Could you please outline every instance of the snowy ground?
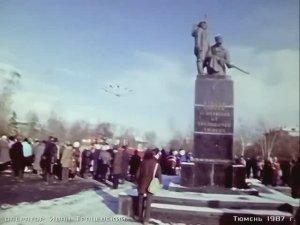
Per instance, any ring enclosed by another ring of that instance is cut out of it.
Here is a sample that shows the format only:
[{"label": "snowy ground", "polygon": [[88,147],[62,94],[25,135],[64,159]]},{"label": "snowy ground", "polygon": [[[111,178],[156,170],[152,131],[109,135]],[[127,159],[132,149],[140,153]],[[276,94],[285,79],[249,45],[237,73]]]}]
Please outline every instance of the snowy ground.
[{"label": "snowy ground", "polygon": [[67,223],[72,224],[101,224],[99,223],[108,224],[138,224],[131,219],[121,216],[116,215],[118,208],[118,202],[117,195],[120,190],[99,189],[101,190],[86,190],[74,195],[67,196],[50,200],[43,200],[33,203],[21,203],[15,206],[8,205],[6,204],[1,206],[0,217],[0,224],[22,225],[41,224],[55,224],[59,225]]},{"label": "snowy ground", "polygon": [[[127,182],[117,190],[113,190],[98,182],[91,179],[85,180],[78,178],[85,182],[93,184],[93,188],[87,189],[75,194],[47,200],[42,200],[34,202],[22,202],[15,205],[3,204],[0,207],[0,224],[11,225],[30,225],[37,224],[41,225],[82,224],[112,224],[110,225],[119,224],[139,224],[131,218],[125,217],[117,214],[118,210],[118,193],[131,189],[133,185],[131,183]],[[164,185],[167,186],[172,181],[179,179],[175,177],[164,177]],[[151,224],[164,224],[159,221],[152,220]],[[68,188],[68,184],[66,184],[64,188]]]},{"label": "snowy ground", "polygon": [[[91,179],[85,180],[81,179],[81,182],[92,184],[90,188],[85,188],[83,191],[66,196],[44,200],[40,200],[33,202],[21,202],[16,205],[4,204],[0,205],[0,224],[11,225],[32,225],[37,224],[41,225],[84,224],[112,224],[139,224],[131,218],[125,217],[117,214],[118,210],[118,193],[132,189],[133,185],[128,182],[123,185],[122,184],[118,190],[113,190],[98,182]],[[276,200],[286,200],[287,196],[275,191],[271,195],[266,191],[263,197],[267,198],[274,197],[276,192]],[[163,184],[166,189],[170,182],[178,183],[178,177],[163,176]],[[262,189],[265,188],[258,182],[252,181],[253,185]],[[159,221],[152,220],[151,224],[165,224]],[[288,197],[291,202],[295,204],[297,200],[294,200]],[[68,184],[66,184],[64,188],[68,189]],[[55,186],[58,188],[63,188],[60,186]]]}]

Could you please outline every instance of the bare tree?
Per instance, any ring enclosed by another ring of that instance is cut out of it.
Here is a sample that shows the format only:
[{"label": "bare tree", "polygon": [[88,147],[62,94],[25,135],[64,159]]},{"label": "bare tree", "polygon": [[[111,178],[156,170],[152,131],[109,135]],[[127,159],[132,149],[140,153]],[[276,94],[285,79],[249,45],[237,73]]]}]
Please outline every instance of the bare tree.
[{"label": "bare tree", "polygon": [[182,148],[183,143],[184,139],[183,135],[179,132],[176,132],[169,142],[168,147],[171,149],[178,149]]},{"label": "bare tree", "polygon": [[11,110],[12,96],[16,87],[19,83],[19,81],[21,77],[20,73],[19,73],[15,71],[5,71],[6,73],[5,74],[8,74],[8,78],[4,76],[5,78],[2,78],[2,74],[3,76],[4,72],[0,74],[1,75],[0,80],[0,86],[1,90],[0,95],[0,133],[4,133],[8,132],[7,129],[8,123],[7,123]]},{"label": "bare tree", "polygon": [[115,126],[114,128],[113,124],[109,123],[105,122],[107,123],[98,123],[96,126],[95,131],[94,131],[97,136],[99,136],[107,138],[113,138],[114,134]]},{"label": "bare tree", "polygon": [[240,120],[238,120],[238,126],[236,130],[235,131],[235,146],[233,146],[237,149],[233,150],[239,155],[245,155],[245,151],[248,145],[251,144],[260,137],[262,133],[266,132],[266,125],[263,119],[261,118],[254,124],[250,124],[244,121]]},{"label": "bare tree", "polygon": [[66,126],[66,122],[61,118],[53,111],[52,111],[50,116],[47,122],[46,129],[49,133],[49,135],[57,137],[61,140],[63,141],[66,140],[67,130]]},{"label": "bare tree", "polygon": [[144,133],[144,138],[146,142],[147,140],[148,146],[149,147],[155,147],[157,139],[157,136],[155,132],[153,131],[148,131]]},{"label": "bare tree", "polygon": [[88,123],[82,120],[78,121],[76,121],[72,123],[69,129],[68,134],[68,140],[71,141],[77,141],[85,138],[89,138],[90,137],[92,133],[91,129],[91,125]]},{"label": "bare tree", "polygon": [[135,138],[135,130],[132,128],[125,128],[121,133],[121,135],[119,137],[121,141],[120,145],[121,144],[123,144],[133,147],[137,147],[137,144]]},{"label": "bare tree", "polygon": [[298,157],[299,155],[299,136],[293,136],[286,132],[280,129],[275,131],[276,133],[276,137],[273,143],[272,151],[270,154],[271,156],[271,154],[278,157],[279,158],[288,160],[289,159],[294,158],[294,159]]},{"label": "bare tree", "polygon": [[13,112],[9,120],[8,126],[8,130],[7,128],[9,136],[14,136],[18,134],[19,134],[19,132],[17,120],[17,116],[16,112]]},{"label": "bare tree", "polygon": [[28,123],[27,136],[32,138],[36,138],[37,135],[39,131],[39,120],[38,115],[34,112],[29,112],[26,117],[26,119]]}]

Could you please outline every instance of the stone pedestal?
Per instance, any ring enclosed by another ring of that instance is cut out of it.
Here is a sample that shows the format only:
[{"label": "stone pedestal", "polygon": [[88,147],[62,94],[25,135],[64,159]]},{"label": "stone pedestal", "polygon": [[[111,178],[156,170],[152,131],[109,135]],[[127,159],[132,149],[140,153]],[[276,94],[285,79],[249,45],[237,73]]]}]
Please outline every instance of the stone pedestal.
[{"label": "stone pedestal", "polygon": [[244,189],[249,188],[246,183],[245,181],[246,177],[246,170],[245,166],[241,165],[233,165],[232,168],[232,186],[239,189]]},{"label": "stone pedestal", "polygon": [[231,161],[226,161],[218,160],[220,161],[202,160],[200,159],[193,163],[183,164],[181,166],[181,176],[180,185],[188,187],[214,186],[215,185],[228,187],[231,187],[232,181],[232,172]]},{"label": "stone pedestal", "polygon": [[195,161],[194,166],[188,165],[182,165],[181,181],[181,185],[188,185],[197,186],[210,185],[231,186],[225,181],[231,181],[232,177],[230,173],[232,170],[231,166],[232,162],[232,158],[234,117],[233,81],[229,77],[224,78],[216,77],[201,76],[197,78],[195,88],[195,104],[194,108],[195,112],[194,125],[194,153]]}]

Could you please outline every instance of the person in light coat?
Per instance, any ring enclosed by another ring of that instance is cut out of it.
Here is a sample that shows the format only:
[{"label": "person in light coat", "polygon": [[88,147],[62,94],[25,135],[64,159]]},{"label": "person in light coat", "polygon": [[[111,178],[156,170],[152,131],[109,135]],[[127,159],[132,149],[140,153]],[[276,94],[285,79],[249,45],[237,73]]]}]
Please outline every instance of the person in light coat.
[{"label": "person in light coat", "polygon": [[120,179],[123,172],[122,163],[123,157],[123,153],[124,149],[121,147],[119,147],[118,150],[116,150],[114,151],[115,155],[114,154],[113,169],[113,189],[117,189],[119,184],[119,179]]},{"label": "person in light coat", "polygon": [[103,147],[102,145],[102,150],[99,155],[99,159],[102,161],[101,166],[100,173],[101,181],[105,182],[107,178],[107,175],[108,169],[110,165],[112,159],[111,154],[107,151],[110,149],[109,145],[104,145]]},{"label": "person in light coat", "polygon": [[29,168],[32,167],[33,159],[34,158],[33,155],[33,150],[30,142],[28,138],[25,138],[23,142],[22,141],[23,148],[23,152],[25,159],[25,172],[29,172]]},{"label": "person in light coat", "polygon": [[123,151],[121,152],[123,152],[122,157],[122,163],[121,161],[122,166],[121,181],[122,185],[124,183],[127,178],[128,174],[129,164],[130,159],[130,155],[127,149],[127,146],[122,146]]},{"label": "person in light coat", "polygon": [[63,152],[62,155],[61,159],[62,171],[62,182],[64,182],[68,181],[69,175],[69,169],[71,169],[73,165],[72,161],[73,159],[73,148],[71,143],[69,142],[67,142]]},{"label": "person in light coat", "polygon": [[46,145],[46,141],[42,141],[40,142],[33,148],[34,156],[34,160],[33,167],[35,171],[39,174],[42,173],[42,169],[40,163],[41,165],[41,160],[42,156],[44,153]]},{"label": "person in light coat", "polygon": [[9,148],[10,150],[8,139],[6,136],[2,136],[0,139],[0,164],[6,164],[11,161],[9,154]]}]

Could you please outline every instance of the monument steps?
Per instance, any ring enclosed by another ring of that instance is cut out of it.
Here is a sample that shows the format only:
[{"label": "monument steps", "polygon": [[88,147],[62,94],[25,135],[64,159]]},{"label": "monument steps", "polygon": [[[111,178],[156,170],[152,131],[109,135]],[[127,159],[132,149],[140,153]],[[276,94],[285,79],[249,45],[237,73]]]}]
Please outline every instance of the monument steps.
[{"label": "monument steps", "polygon": [[[292,214],[280,211],[283,207],[284,203],[283,202],[250,195],[229,195],[204,193],[182,192],[173,192],[165,190],[160,190],[157,194],[153,196],[153,201],[151,205],[151,218],[167,222],[172,222],[190,224],[217,225],[221,224],[232,225],[232,220],[234,216],[247,217],[256,216],[260,218],[268,218],[268,216],[281,216],[284,218],[290,218]],[[119,214],[130,216],[137,215],[137,206],[138,202],[137,191],[132,189],[119,194]],[[292,225],[293,223],[285,221],[281,221],[280,225],[288,224]],[[267,225],[269,221],[265,221],[261,224]],[[236,224],[242,225],[244,224],[240,222]]]},{"label": "monument steps", "polygon": [[[203,224],[208,225],[225,224],[223,225],[244,224],[240,221],[236,221],[238,217],[243,219],[248,218],[258,218],[262,220],[264,225],[270,224],[278,224],[282,225],[289,224],[293,224],[291,219],[293,214],[276,210],[250,209],[239,209],[217,208],[203,207],[191,206],[175,205],[169,204],[153,203],[151,206],[151,217],[155,218],[164,222],[165,221],[183,222],[189,224]],[[277,223],[271,223],[267,220],[270,220],[270,216],[279,216],[284,220]],[[256,224],[262,224],[261,220]],[[246,223],[249,224],[249,221]]]},{"label": "monument steps", "polygon": [[156,203],[172,205],[200,207],[220,208],[237,209],[251,209],[255,208],[256,209],[276,210],[283,204],[277,201],[267,200],[254,196],[246,195],[232,195],[210,194],[192,194],[188,195],[187,193],[176,193],[176,195],[170,195],[161,193],[153,197],[153,203]]}]

